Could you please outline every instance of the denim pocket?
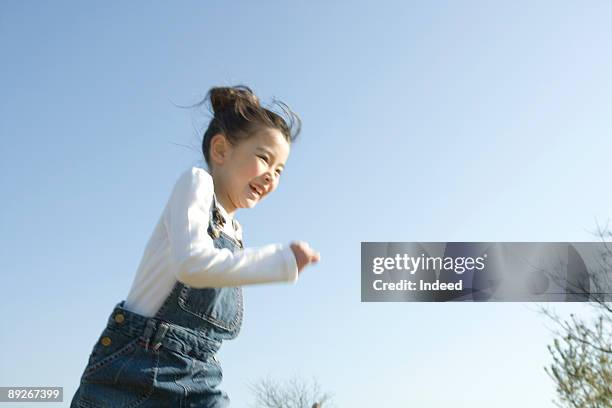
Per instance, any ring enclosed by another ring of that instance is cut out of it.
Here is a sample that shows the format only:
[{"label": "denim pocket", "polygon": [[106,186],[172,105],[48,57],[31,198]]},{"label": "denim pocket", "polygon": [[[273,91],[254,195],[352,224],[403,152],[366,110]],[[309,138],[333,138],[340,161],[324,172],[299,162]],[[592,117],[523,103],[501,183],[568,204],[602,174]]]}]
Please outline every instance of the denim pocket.
[{"label": "denim pocket", "polygon": [[94,346],[90,355],[88,363],[84,373],[84,376],[94,372],[98,369],[101,368],[114,359],[119,357],[129,351],[135,346],[138,339],[125,336],[124,334],[118,333],[108,328],[106,328]]},{"label": "denim pocket", "polygon": [[[125,342],[121,342],[117,334],[113,340],[113,333],[106,330],[101,339],[95,346],[89,363],[84,372],[81,380],[78,406],[82,408],[99,408],[103,407],[132,408],[136,407],[148,399],[153,392],[158,366],[159,353],[149,350],[145,350],[139,343],[139,339],[135,338]],[[119,344],[112,349],[113,341]]]},{"label": "denim pocket", "polygon": [[191,364],[192,360],[198,360],[202,362],[208,362],[214,360],[216,361],[215,350],[208,348],[195,350],[190,347],[185,346],[183,342],[174,340],[169,336],[168,336],[164,345],[160,350],[162,357],[166,354],[180,361],[185,362],[189,365]]},{"label": "denim pocket", "polygon": [[192,377],[194,384],[205,384],[207,389],[216,389],[221,384],[223,377],[222,369],[214,356],[212,356],[205,361],[194,359],[193,372]]},{"label": "denim pocket", "polygon": [[243,296],[241,287],[203,288],[194,288],[184,285],[179,295],[178,302],[179,306],[185,311],[200,318],[221,329],[228,332],[237,332],[241,326],[243,311]]}]

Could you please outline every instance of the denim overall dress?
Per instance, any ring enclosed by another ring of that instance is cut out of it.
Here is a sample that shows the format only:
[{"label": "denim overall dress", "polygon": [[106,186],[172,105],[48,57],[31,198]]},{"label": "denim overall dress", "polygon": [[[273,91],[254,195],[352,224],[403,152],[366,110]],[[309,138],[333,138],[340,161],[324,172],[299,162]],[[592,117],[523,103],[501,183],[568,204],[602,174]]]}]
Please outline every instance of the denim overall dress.
[{"label": "denim overall dress", "polygon": [[[200,407],[212,408],[227,407],[230,400],[226,393],[218,388],[222,379],[222,371],[216,356],[223,340],[235,338],[240,330],[243,316],[243,296],[241,287],[205,288],[192,288],[178,281],[154,317],[146,317],[125,309],[123,300],[117,304],[108,319],[107,325],[91,352],[88,363],[82,375],[80,385],[71,401],[71,408]],[[208,232],[213,240],[215,248],[227,248],[234,252],[243,249],[241,240],[235,240],[222,231],[224,221],[215,198],[213,198]]]}]

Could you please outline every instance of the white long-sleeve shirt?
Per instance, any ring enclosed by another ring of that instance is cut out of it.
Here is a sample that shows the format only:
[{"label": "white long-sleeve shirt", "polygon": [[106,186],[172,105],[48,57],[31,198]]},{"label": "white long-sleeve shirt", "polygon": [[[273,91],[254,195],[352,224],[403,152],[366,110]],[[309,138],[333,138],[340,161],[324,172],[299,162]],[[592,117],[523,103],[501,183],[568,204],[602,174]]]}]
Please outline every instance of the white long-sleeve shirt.
[{"label": "white long-sleeve shirt", "polygon": [[[194,288],[235,286],[274,282],[296,282],[298,277],[297,263],[289,245],[272,244],[256,248],[248,248],[238,251],[234,254],[228,249],[216,249],[207,231],[209,226],[210,210],[214,194],[213,180],[210,174],[202,168],[192,167],[181,175],[175,185],[159,220],[146,246],[135,277],[125,303],[127,309],[148,317],[154,316],[174,286],[177,280]],[[235,233],[232,221],[225,210],[218,204],[219,209],[226,220],[224,230],[229,236],[241,239],[241,230]]]}]

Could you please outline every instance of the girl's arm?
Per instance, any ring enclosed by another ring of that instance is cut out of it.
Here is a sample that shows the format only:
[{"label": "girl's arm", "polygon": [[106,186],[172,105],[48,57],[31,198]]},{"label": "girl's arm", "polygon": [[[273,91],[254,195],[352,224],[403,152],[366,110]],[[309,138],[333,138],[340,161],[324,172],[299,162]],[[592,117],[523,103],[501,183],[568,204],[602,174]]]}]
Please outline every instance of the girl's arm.
[{"label": "girl's arm", "polygon": [[257,248],[249,248],[233,253],[228,249],[214,249],[213,241],[207,232],[214,189],[212,178],[206,171],[193,167],[181,175],[174,188],[163,214],[164,222],[170,245],[170,256],[174,267],[176,279],[194,288],[234,286],[273,282],[295,282],[299,276],[295,257],[289,245],[273,244]]}]

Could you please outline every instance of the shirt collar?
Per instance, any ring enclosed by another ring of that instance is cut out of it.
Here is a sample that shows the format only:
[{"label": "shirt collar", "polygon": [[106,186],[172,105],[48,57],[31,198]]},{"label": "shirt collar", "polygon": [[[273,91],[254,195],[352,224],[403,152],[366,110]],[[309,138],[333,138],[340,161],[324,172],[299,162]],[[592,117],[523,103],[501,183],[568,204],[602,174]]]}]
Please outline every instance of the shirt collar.
[{"label": "shirt collar", "polygon": [[229,216],[225,209],[223,207],[218,200],[217,201],[216,195],[213,194],[213,199],[222,216],[226,221],[226,222],[230,222],[236,234],[236,238],[240,240],[242,239],[242,228],[238,221],[234,218]]}]

